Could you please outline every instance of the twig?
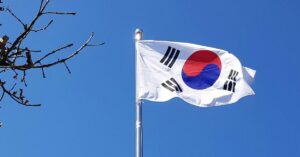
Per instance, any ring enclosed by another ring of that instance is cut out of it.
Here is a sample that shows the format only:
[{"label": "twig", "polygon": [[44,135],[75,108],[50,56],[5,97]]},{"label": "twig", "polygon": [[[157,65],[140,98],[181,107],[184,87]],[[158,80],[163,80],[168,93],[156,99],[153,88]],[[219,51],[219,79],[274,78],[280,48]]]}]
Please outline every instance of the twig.
[{"label": "twig", "polygon": [[[55,61],[50,61],[46,62],[46,60],[67,49],[73,47],[73,43],[63,46],[54,50],[50,51],[41,57],[37,56],[34,52],[38,52],[42,53],[44,51],[38,50],[33,50],[29,47],[23,46],[29,34],[32,33],[44,31],[48,29],[52,24],[54,20],[52,18],[45,27],[38,28],[40,29],[35,28],[36,24],[43,15],[76,15],[75,12],[46,11],[45,11],[51,0],[41,0],[39,8],[34,17],[29,23],[24,23],[20,18],[15,15],[12,10],[8,9],[7,10],[13,18],[15,18],[24,28],[20,34],[13,42],[8,42],[9,39],[8,36],[4,36],[0,42],[0,74],[5,74],[10,71],[14,72],[12,78],[15,82],[12,87],[7,90],[6,86],[5,81],[0,80],[0,90],[2,90],[2,94],[0,98],[0,102],[6,94],[12,99],[18,103],[25,106],[40,106],[40,104],[30,104],[28,99],[26,99],[23,93],[23,89],[18,86],[24,86],[18,84],[24,84],[27,88],[27,84],[26,80],[27,76],[27,71],[31,69],[41,69],[42,74],[43,78],[46,78],[45,69],[52,67],[59,64],[63,64],[69,73],[71,74],[71,71],[66,62],[76,56],[86,48],[91,47],[103,45],[105,43],[95,44],[91,44],[91,41],[94,36],[94,32],[89,36],[86,41],[69,55]],[[21,78],[18,77],[20,74]]]}]

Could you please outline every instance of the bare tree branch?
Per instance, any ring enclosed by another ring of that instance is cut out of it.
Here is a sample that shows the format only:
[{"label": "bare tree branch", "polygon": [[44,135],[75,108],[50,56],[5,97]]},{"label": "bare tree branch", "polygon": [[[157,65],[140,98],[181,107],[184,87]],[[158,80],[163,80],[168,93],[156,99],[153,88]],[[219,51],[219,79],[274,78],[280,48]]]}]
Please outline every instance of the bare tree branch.
[{"label": "bare tree branch", "polygon": [[25,23],[20,19],[8,8],[7,9],[7,10],[18,22],[22,25],[25,30],[26,28],[27,27]]},{"label": "bare tree branch", "polygon": [[37,32],[41,31],[45,31],[53,22],[53,20],[51,20],[45,27],[38,29],[32,29],[31,31]]},{"label": "bare tree branch", "polygon": [[53,52],[47,53],[47,54],[36,61],[35,62],[34,64],[40,63],[40,62],[51,55],[52,55],[58,52],[59,51],[63,50],[64,49],[69,48],[73,46],[73,44],[69,44],[65,46],[64,46],[52,51]]},{"label": "bare tree branch", "polygon": [[76,13],[74,12],[45,12],[42,14],[51,14],[64,15],[76,15]]},{"label": "bare tree branch", "polygon": [[[11,9],[6,9],[9,14],[23,27],[23,29],[19,36],[16,37],[14,41],[10,43],[8,36],[4,35],[0,40],[0,74],[7,74],[12,71],[12,79],[8,81],[0,80],[0,90],[2,90],[2,93],[0,97],[0,102],[7,95],[16,102],[22,105],[27,106],[39,106],[42,104],[31,104],[29,100],[24,96],[24,90],[21,86],[27,87],[27,71],[31,69],[41,69],[42,74],[43,78],[46,78],[45,71],[46,68],[49,68],[59,64],[63,64],[66,68],[69,74],[71,71],[66,62],[70,60],[77,55],[82,52],[85,48],[90,47],[103,45],[105,43],[95,44],[91,43],[94,33],[92,33],[82,45],[76,50],[71,53],[65,57],[59,58],[53,62],[53,57],[60,52],[64,51],[73,47],[74,43],[66,44],[66,45],[53,50],[46,53],[41,57],[37,56],[35,52],[43,53],[45,51],[39,50],[35,50],[30,47],[32,46],[23,46],[24,41],[25,41],[30,33],[33,33],[45,31],[51,26],[54,21],[52,18],[44,27],[39,28],[35,28],[36,24],[39,20],[39,19],[45,15],[76,15],[75,12],[48,11],[45,11],[50,2],[50,0],[41,0],[39,8],[34,17],[29,23],[26,23],[19,18]],[[6,88],[10,86],[10,88]]]}]

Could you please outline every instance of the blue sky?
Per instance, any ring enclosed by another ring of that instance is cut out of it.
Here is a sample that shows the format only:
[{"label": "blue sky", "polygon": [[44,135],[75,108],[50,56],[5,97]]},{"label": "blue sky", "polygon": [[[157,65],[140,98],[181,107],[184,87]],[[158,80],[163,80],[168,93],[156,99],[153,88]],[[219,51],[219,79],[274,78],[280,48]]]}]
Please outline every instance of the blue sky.
[{"label": "blue sky", "polygon": [[[135,0],[120,1],[110,0],[61,1],[53,0],[48,10],[77,11],[78,15],[74,17],[58,16],[48,31],[30,36],[26,43],[35,49],[51,50],[72,41],[78,46],[87,38],[90,32],[96,32],[95,42],[107,42],[104,46],[88,49],[68,63],[72,71],[70,76],[62,64],[46,71],[47,78],[43,79],[40,71],[31,71],[28,78],[29,85],[26,92],[31,101],[44,104],[41,108],[24,107],[15,103],[8,98],[1,102],[0,119],[5,125],[0,130],[0,142],[1,156],[10,157],[62,157],[66,156],[79,157],[118,156],[131,157],[135,155],[135,115],[134,48],[133,33],[136,28],[142,28],[144,32],[144,39],[182,41],[229,50],[239,58],[243,65],[257,70],[256,80],[253,85],[256,95],[251,97],[247,97],[232,105],[208,108],[201,108],[190,105],[179,99],[174,99],[165,103],[145,102],[143,106],[144,140],[144,157],[198,157],[202,156],[209,157],[265,157],[300,156],[299,113],[300,81],[298,48],[300,35],[299,8],[300,2],[295,0],[256,0],[248,1],[230,0],[226,1],[220,0],[201,1],[197,0],[153,0],[149,1]],[[19,1],[5,0],[3,1],[25,21],[29,21],[37,7],[38,2],[34,0]],[[21,27],[10,17],[1,12],[0,19],[4,26],[0,27],[0,35],[7,34],[13,39],[21,31]],[[52,17],[45,17],[39,24],[44,24]],[[72,51],[65,51],[66,55]]]}]

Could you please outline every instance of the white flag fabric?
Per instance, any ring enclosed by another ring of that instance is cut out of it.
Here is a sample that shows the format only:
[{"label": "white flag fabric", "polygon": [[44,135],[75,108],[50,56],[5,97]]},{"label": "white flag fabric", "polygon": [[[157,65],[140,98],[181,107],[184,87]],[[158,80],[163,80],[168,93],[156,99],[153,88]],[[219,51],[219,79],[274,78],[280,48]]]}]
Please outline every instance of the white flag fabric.
[{"label": "white flag fabric", "polygon": [[236,102],[242,97],[255,94],[250,85],[255,77],[255,71],[249,68],[243,67],[238,59],[230,53],[224,50],[198,45],[188,43],[164,41],[142,40],[136,42],[137,60],[137,89],[139,99],[143,99],[160,102],[167,101],[175,97],[178,97],[191,104],[202,107],[216,106],[228,104]]}]

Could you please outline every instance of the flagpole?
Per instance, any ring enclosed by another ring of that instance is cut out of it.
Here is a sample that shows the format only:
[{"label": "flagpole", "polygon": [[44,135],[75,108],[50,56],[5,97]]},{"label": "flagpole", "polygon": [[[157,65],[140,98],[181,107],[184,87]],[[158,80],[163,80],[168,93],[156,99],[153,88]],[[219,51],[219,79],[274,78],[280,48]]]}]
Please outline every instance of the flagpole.
[{"label": "flagpole", "polygon": [[139,90],[139,86],[138,88],[139,83],[138,76],[137,78],[138,73],[137,58],[137,42],[142,39],[143,33],[144,32],[140,29],[136,29],[135,32],[135,73],[136,81],[135,79],[136,85],[136,99],[135,97],[136,104],[136,157],[141,157],[143,156],[142,137],[142,105],[141,101],[138,96]]}]

